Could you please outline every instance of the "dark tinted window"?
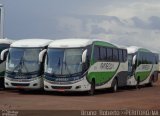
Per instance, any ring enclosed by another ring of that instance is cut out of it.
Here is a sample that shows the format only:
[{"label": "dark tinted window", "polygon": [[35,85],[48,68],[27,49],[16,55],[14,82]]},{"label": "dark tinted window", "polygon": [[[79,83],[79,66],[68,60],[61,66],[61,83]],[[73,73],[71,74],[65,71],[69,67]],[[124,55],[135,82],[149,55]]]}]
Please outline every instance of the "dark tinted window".
[{"label": "dark tinted window", "polygon": [[121,49],[119,49],[119,61],[122,62],[123,62],[123,53]]},{"label": "dark tinted window", "polygon": [[113,49],[113,61],[118,61],[118,49]]},{"label": "dark tinted window", "polygon": [[151,61],[150,56],[151,58],[150,54],[146,54],[145,56],[147,61],[147,64],[151,64]]},{"label": "dark tinted window", "polygon": [[122,50],[123,52],[123,61],[126,62],[127,58],[127,50]]},{"label": "dark tinted window", "polygon": [[155,56],[152,52],[150,55],[150,60],[152,61],[149,61],[153,64],[156,64],[156,61]]},{"label": "dark tinted window", "polygon": [[94,60],[95,62],[100,59],[100,48],[98,46],[94,46]]},{"label": "dark tinted window", "polygon": [[87,58],[90,59],[91,58],[92,46],[90,45],[86,47],[87,51]]},{"label": "dark tinted window", "polygon": [[111,48],[107,48],[107,59],[108,61],[112,61],[112,49]]},{"label": "dark tinted window", "polygon": [[156,62],[157,65],[159,61],[159,55],[157,54],[155,54]]},{"label": "dark tinted window", "polygon": [[90,64],[91,54],[92,50],[92,46],[90,45],[86,47],[87,51],[87,55],[86,59],[87,63],[87,68]]},{"label": "dark tinted window", "polygon": [[100,49],[101,60],[106,60],[106,48],[102,47]]},{"label": "dark tinted window", "polygon": [[140,66],[138,65],[142,64],[142,57],[143,57],[141,52],[139,52],[137,60],[137,65]]},{"label": "dark tinted window", "polygon": [[139,57],[138,55],[139,63],[140,64],[155,64],[157,62],[156,57],[156,55],[152,53],[143,52],[139,52]]}]

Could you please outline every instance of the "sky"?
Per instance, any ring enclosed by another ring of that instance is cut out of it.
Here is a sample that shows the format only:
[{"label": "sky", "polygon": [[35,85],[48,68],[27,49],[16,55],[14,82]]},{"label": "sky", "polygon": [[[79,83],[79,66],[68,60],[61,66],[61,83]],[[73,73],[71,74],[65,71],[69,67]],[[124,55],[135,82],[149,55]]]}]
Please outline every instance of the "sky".
[{"label": "sky", "polygon": [[124,46],[128,46],[133,45],[147,48],[155,51],[160,53],[160,1],[158,0],[0,0],[0,4],[3,4],[5,11],[5,22],[4,27],[5,37],[12,39],[37,38],[61,39],[62,38],[93,38],[100,39]]}]

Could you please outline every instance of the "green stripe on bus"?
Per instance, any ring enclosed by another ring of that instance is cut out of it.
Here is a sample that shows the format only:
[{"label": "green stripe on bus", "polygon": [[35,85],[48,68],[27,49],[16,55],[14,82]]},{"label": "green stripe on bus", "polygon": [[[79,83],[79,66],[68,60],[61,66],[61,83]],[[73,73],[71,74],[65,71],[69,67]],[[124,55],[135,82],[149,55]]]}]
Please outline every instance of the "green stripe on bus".
[{"label": "green stripe on bus", "polygon": [[135,75],[135,76],[137,80],[139,76],[140,78],[140,82],[145,80],[146,79],[147,79],[150,74],[150,71],[145,71],[147,72],[137,72]]},{"label": "green stripe on bus", "polygon": [[141,48],[137,51],[146,52],[152,52],[147,49]]},{"label": "green stripe on bus", "polygon": [[94,77],[95,79],[96,84],[101,84],[107,82],[115,75],[116,71],[112,71],[114,72],[90,72],[87,77],[88,77],[89,82],[91,82]]},{"label": "green stripe on bus", "polygon": [[95,45],[107,47],[118,48],[116,46],[110,43],[106,42],[95,41],[94,44]]}]

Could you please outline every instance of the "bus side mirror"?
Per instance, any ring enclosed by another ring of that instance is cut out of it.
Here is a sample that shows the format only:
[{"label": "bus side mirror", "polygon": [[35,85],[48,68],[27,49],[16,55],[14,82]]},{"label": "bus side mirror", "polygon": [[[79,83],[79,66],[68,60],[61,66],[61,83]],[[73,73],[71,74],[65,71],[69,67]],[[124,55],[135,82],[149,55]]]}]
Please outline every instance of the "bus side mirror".
[{"label": "bus side mirror", "polygon": [[46,53],[47,49],[42,50],[39,54],[39,62],[43,62],[43,58],[45,53]]},{"label": "bus side mirror", "polygon": [[85,63],[86,61],[87,53],[87,49],[83,51],[85,52],[82,53],[82,63]]},{"label": "bus side mirror", "polygon": [[136,56],[135,54],[132,61],[132,65],[135,65],[136,61]]},{"label": "bus side mirror", "polygon": [[9,49],[4,49],[1,53],[1,59],[2,61],[6,60]]}]

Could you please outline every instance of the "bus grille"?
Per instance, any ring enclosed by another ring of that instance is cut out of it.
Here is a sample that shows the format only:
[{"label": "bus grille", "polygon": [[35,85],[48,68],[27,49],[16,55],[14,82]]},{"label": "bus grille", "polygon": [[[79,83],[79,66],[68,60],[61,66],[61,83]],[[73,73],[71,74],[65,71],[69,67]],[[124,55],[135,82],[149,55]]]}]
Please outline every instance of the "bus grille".
[{"label": "bus grille", "polygon": [[29,86],[29,83],[10,83],[14,86]]},{"label": "bus grille", "polygon": [[71,89],[73,87],[71,86],[52,86],[53,89]]}]

